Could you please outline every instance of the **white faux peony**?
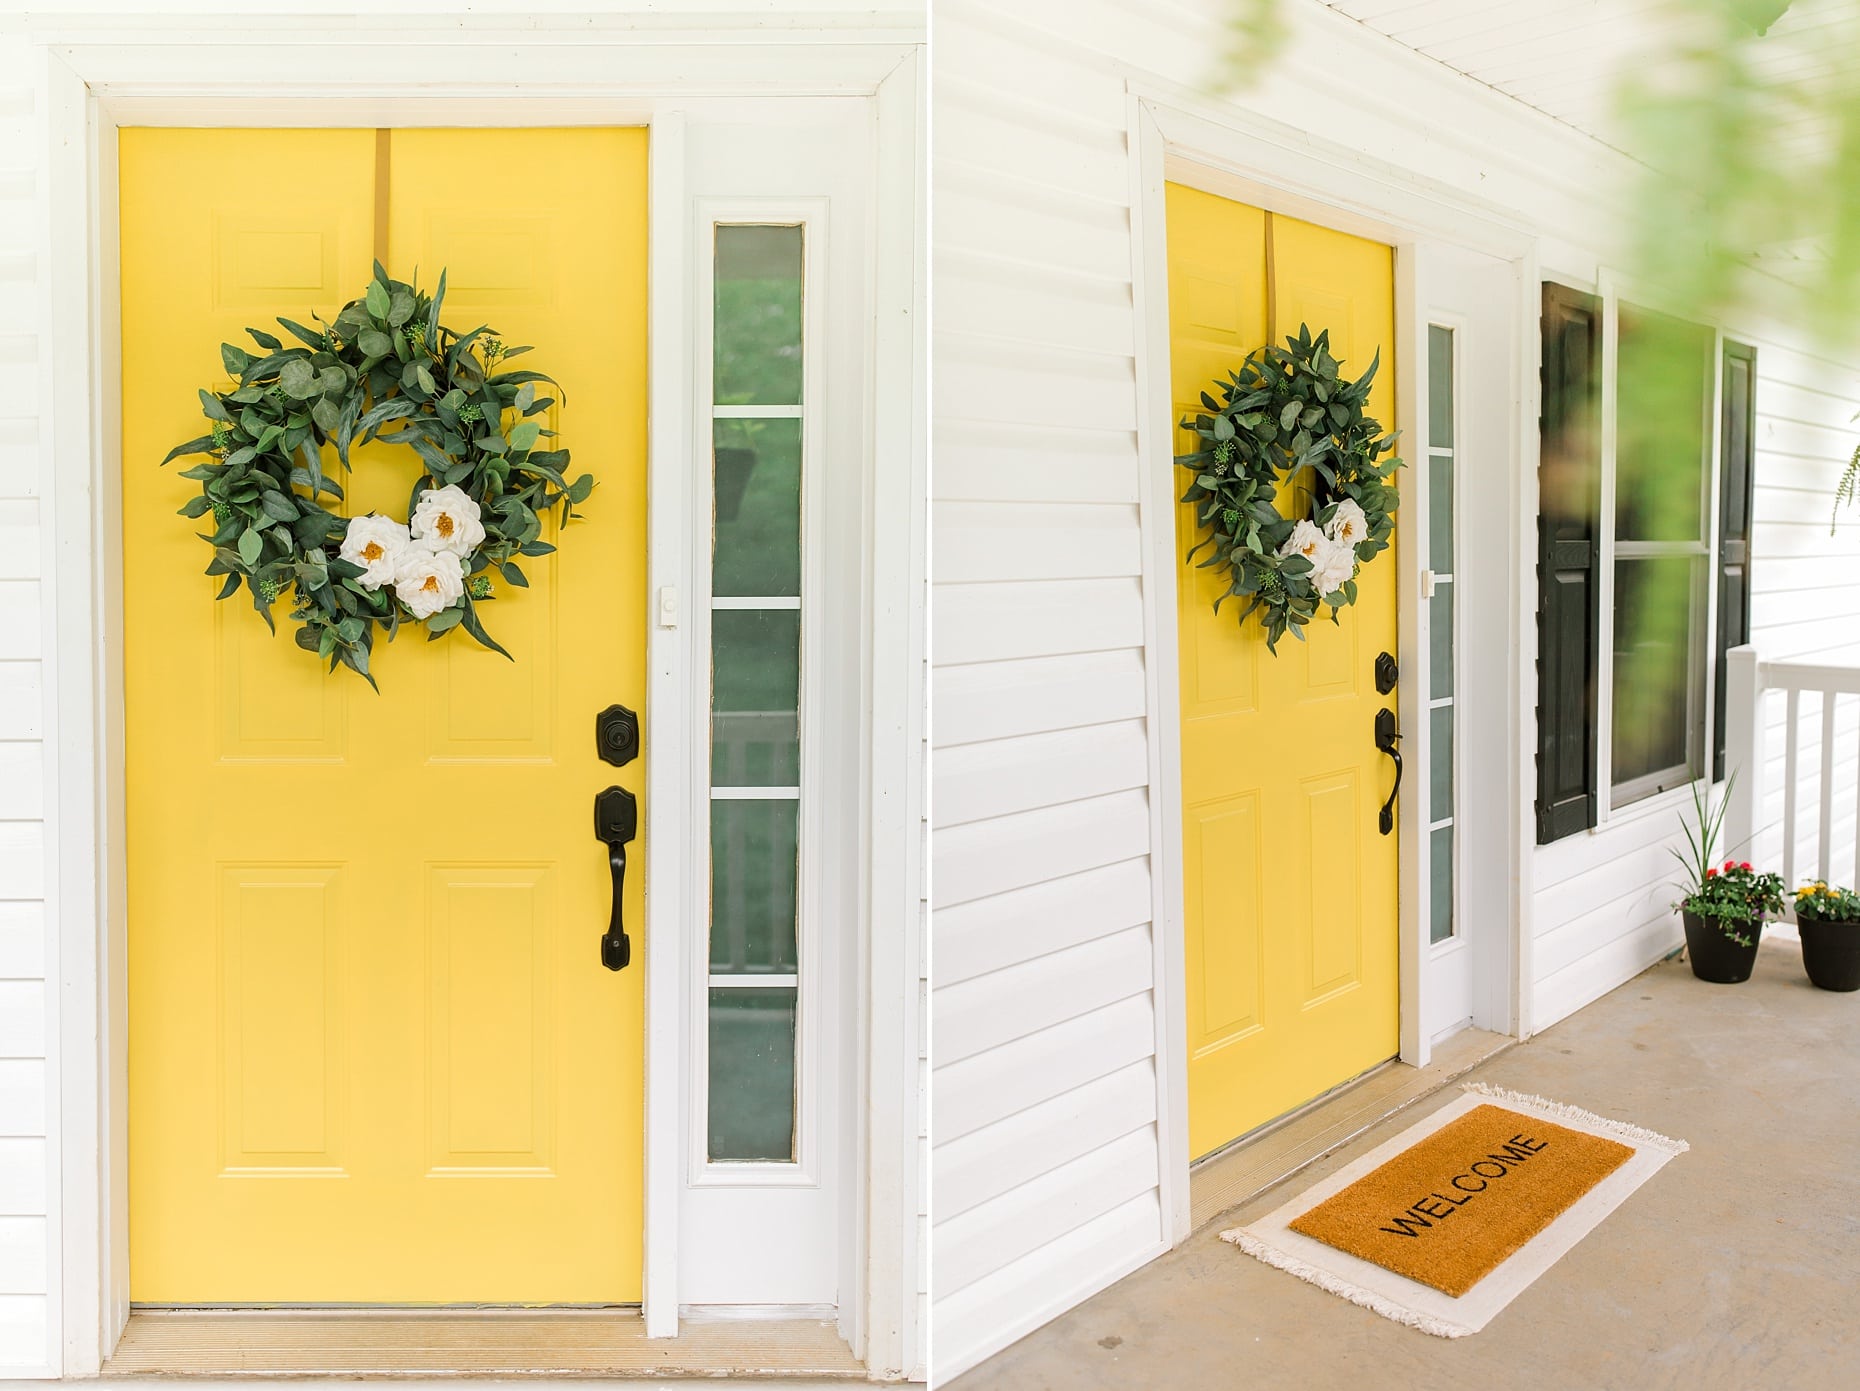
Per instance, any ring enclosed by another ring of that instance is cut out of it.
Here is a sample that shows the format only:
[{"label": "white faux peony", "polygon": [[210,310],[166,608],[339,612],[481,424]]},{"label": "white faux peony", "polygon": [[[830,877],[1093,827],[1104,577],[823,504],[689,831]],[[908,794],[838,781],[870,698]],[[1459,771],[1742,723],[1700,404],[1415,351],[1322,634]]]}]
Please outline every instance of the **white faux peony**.
[{"label": "white faux peony", "polygon": [[424,491],[418,499],[411,518],[411,536],[430,550],[448,552],[456,556],[467,556],[483,542],[485,535],[478,504],[455,484]]},{"label": "white faux peony", "polygon": [[459,557],[449,550],[428,551],[414,546],[406,552],[403,562],[394,578],[395,593],[400,602],[418,619],[425,619],[457,602],[464,590],[464,573]]},{"label": "white faux peony", "polygon": [[1314,569],[1311,578],[1312,587],[1321,596],[1329,596],[1339,591],[1355,575],[1356,561],[1353,547],[1340,539],[1327,541],[1325,550],[1320,557],[1313,557]]},{"label": "white faux peony", "polygon": [[408,527],[389,518],[372,513],[349,520],[339,553],[342,560],[365,567],[358,581],[365,589],[374,590],[393,580],[411,545]]},{"label": "white faux peony", "polygon": [[1330,540],[1312,520],[1305,519],[1297,522],[1291,535],[1278,552],[1283,558],[1298,554],[1310,560],[1314,568],[1322,564],[1324,555],[1332,548]]},{"label": "white faux peony", "polygon": [[1360,505],[1352,499],[1345,498],[1338,503],[1328,527],[1328,534],[1333,540],[1353,547],[1366,539],[1368,532],[1367,519]]}]

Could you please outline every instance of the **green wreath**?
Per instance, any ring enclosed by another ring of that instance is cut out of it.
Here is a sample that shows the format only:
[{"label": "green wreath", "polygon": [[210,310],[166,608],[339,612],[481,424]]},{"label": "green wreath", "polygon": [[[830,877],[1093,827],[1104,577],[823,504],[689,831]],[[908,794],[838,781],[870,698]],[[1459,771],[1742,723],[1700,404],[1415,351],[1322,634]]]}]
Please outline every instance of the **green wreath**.
[{"label": "green wreath", "polygon": [[[181,475],[202,484],[179,514],[213,518],[215,529],[201,536],[214,550],[206,574],[225,577],[219,600],[248,589],[254,607],[275,633],[272,605],[288,594],[297,645],[376,684],[369,661],[377,629],[392,641],[404,624],[423,624],[431,641],[458,627],[491,650],[510,656],[484,629],[477,606],[494,598],[493,575],[518,588],[529,583],[515,558],[544,556],[556,548],[541,539],[542,515],[560,504],[565,525],[594,488],[590,474],[567,480],[568,450],[537,447],[554,434],[533,419],[555,403],[537,394],[537,384],[558,385],[543,372],[502,370],[503,362],[531,349],[505,346],[487,325],[461,334],[439,322],[447,278],[442,270],[433,295],[389,277],[378,261],[364,295],[344,306],[330,325],[309,328],[280,316],[278,323],[302,344],[289,346],[267,331],[246,329],[263,355],[222,343],[222,360],[235,388],[198,393],[211,431],[171,450],[161,463],[186,455],[210,456]],[[346,473],[352,447],[378,439],[410,446],[425,466],[410,495],[407,523],[374,514],[350,518],[329,511],[322,498],[340,502],[345,491],[323,471],[322,449],[329,444]]]},{"label": "green wreath", "polygon": [[[1180,422],[1199,436],[1204,447],[1175,461],[1194,474],[1181,501],[1196,505],[1198,525],[1211,529],[1184,557],[1189,564],[1204,547],[1214,548],[1200,568],[1224,567],[1230,586],[1215,600],[1215,612],[1229,596],[1249,598],[1240,620],[1258,611],[1270,651],[1289,628],[1302,641],[1302,628],[1328,603],[1334,623],[1341,607],[1356,603],[1359,566],[1388,547],[1398,496],[1391,480],[1403,461],[1389,455],[1397,440],[1363,411],[1379,364],[1379,350],[1367,371],[1353,381],[1341,375],[1325,329],[1314,337],[1303,323],[1283,348],[1269,345],[1250,354],[1238,372],[1215,384],[1221,401],[1204,391],[1200,399],[1207,412]],[[1311,504],[1302,516],[1283,516],[1276,504],[1281,477],[1309,469]]]}]

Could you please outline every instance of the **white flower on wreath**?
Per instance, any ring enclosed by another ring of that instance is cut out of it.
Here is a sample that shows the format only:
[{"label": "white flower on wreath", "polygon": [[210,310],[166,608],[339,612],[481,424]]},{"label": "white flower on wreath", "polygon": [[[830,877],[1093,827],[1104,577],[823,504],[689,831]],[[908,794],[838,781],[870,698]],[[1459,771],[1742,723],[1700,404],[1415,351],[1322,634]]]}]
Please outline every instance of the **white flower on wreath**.
[{"label": "white flower on wreath", "polygon": [[1355,557],[1353,548],[1328,536],[1323,529],[1308,518],[1296,523],[1291,535],[1280,549],[1280,556],[1303,555],[1312,565],[1308,579],[1317,595],[1327,596],[1336,592],[1355,574]]},{"label": "white flower on wreath", "polygon": [[1337,503],[1327,530],[1328,536],[1333,540],[1347,545],[1353,548],[1367,537],[1369,529],[1365,513],[1359,504],[1353,499],[1345,498]]},{"label": "white flower on wreath", "polygon": [[419,497],[410,520],[412,538],[433,551],[445,551],[457,556],[468,556],[483,542],[485,535],[478,504],[456,485],[448,485],[440,488],[425,490]]},{"label": "white flower on wreath", "polygon": [[409,527],[388,518],[372,513],[350,519],[339,552],[342,560],[364,567],[364,573],[357,578],[364,589],[375,590],[392,581],[411,546]]},{"label": "white flower on wreath", "polygon": [[394,579],[395,596],[418,619],[423,620],[456,603],[464,592],[465,578],[459,556],[448,550],[433,551],[414,546],[408,550]]}]

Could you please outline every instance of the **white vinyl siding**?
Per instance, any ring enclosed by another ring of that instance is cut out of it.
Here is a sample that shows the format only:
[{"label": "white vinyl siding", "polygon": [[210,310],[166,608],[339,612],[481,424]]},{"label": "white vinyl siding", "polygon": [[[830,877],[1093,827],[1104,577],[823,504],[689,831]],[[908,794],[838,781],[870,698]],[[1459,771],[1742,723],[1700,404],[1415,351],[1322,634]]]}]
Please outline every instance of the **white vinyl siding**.
[{"label": "white vinyl siding", "polygon": [[38,412],[50,382],[42,341],[33,329],[40,321],[43,220],[38,171],[31,162],[44,137],[38,87],[23,51],[0,45],[0,512],[0,1375],[43,1373],[49,1362],[49,1187],[52,1181],[49,1119],[45,787],[42,577],[44,570],[39,467],[44,440]]},{"label": "white vinyl siding", "polygon": [[[933,263],[933,1168],[934,1374],[949,1379],[1169,1246],[1159,1074],[1150,761],[1175,757],[1154,743],[1148,706],[1137,382],[1140,329],[1133,264],[1131,85],[1201,103],[1230,3],[1176,0],[1139,8],[1109,0],[1030,0],[1011,7],[938,0],[933,100]],[[1420,5],[1282,0],[1294,40],[1260,87],[1232,98],[1248,128],[1297,127],[1282,138],[1315,158],[1376,161],[1416,190],[1441,189],[1533,234],[1543,275],[1584,286],[1598,279],[1627,161],[1574,127],[1373,31],[1371,12],[1430,10],[1449,27],[1472,0],[1427,0]],[[1758,349],[1754,624],[1758,640],[1814,650],[1833,637],[1860,530],[1827,540],[1827,487],[1850,446],[1856,377],[1789,351],[1787,335],[1726,329]],[[1666,846],[1678,822],[1664,811],[1523,855],[1527,1025],[1539,1029],[1626,980],[1677,943]],[[1513,85],[1566,115],[1523,70]],[[1535,575],[1525,564],[1519,613],[1533,608]],[[1534,506],[1535,477],[1518,490]]]}]

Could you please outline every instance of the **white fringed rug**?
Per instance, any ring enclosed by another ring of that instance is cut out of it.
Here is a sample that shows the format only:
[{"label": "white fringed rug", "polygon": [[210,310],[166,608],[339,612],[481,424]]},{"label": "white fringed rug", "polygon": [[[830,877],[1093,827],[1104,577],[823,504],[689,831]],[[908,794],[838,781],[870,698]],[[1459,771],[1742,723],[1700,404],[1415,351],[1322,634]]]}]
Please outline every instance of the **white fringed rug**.
[{"label": "white fringed rug", "polygon": [[[1675,1156],[1688,1150],[1687,1143],[1553,1101],[1472,1083],[1463,1087],[1463,1095],[1256,1221],[1221,1233],[1221,1237],[1261,1260],[1393,1320],[1440,1337],[1463,1337],[1478,1331]],[[1457,1298],[1291,1229],[1292,1222],[1429,1136],[1478,1107],[1496,1102],[1510,1110],[1627,1145],[1634,1153]]]}]

